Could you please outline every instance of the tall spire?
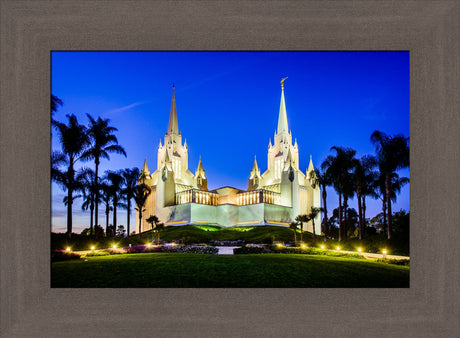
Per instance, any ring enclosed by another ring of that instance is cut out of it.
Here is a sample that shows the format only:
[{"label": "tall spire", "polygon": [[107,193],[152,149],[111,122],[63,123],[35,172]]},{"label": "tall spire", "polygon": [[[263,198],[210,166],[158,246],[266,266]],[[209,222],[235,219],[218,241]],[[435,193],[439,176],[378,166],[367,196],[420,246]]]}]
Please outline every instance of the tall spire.
[{"label": "tall spire", "polygon": [[143,174],[147,176],[150,175],[150,172],[148,168],[146,157],[145,158],[144,163],[142,171]]},{"label": "tall spire", "polygon": [[205,176],[205,172],[203,168],[201,158],[201,154],[200,156],[198,166],[195,172],[195,177],[200,177],[205,179],[206,178]]},{"label": "tall spire", "polygon": [[310,178],[311,172],[315,171],[314,170],[314,168],[312,160],[312,156],[310,153],[310,158],[309,165],[307,171],[307,178]]},{"label": "tall spire", "polygon": [[175,97],[175,87],[173,83],[173,89],[171,106],[170,113],[168,128],[168,133],[171,133],[178,134],[178,128],[177,115]]},{"label": "tall spire", "polygon": [[286,135],[289,131],[288,128],[287,116],[285,103],[284,90],[284,82],[287,78],[288,77],[281,79],[281,89],[282,89],[280,106],[278,123],[277,134],[284,133],[285,131]]},{"label": "tall spire", "polygon": [[254,176],[259,177],[260,177],[260,169],[259,171],[256,159],[256,157],[255,155],[253,167],[250,173],[250,179],[254,178]]}]

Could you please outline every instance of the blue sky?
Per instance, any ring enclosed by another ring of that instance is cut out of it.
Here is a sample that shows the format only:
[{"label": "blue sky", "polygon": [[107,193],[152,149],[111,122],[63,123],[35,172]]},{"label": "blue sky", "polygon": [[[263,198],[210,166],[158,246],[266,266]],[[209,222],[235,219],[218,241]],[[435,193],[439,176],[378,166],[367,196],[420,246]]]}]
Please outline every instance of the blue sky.
[{"label": "blue sky", "polygon": [[[266,170],[268,142],[276,130],[281,92],[280,79],[287,76],[285,94],[289,126],[299,145],[300,169],[305,172],[311,154],[315,166],[319,166],[334,145],[357,149],[357,157],[376,152],[370,141],[370,134],[376,129],[391,135],[398,134],[409,135],[409,52],[52,52],[52,92],[65,103],[54,116],[58,121],[66,121],[65,115],[71,113],[76,115],[80,123],[88,124],[86,113],[110,119],[112,125],[116,127],[119,144],[125,148],[128,157],[112,154],[110,161],[101,160],[100,171],[137,167],[141,168],[145,157],[152,172],[156,167],[156,157],[159,141],[163,139],[168,124],[173,82],[176,87],[176,100],[179,128],[189,147],[189,168],[193,173],[201,156],[208,180],[208,189],[229,185],[245,190],[255,154],[262,172]],[[52,184],[52,231],[64,232],[66,227],[66,210],[61,200],[66,192]],[[89,212],[82,212],[80,199],[74,203],[74,232],[79,232],[89,225]],[[409,209],[409,186],[405,186],[393,210]],[[368,199],[367,216],[373,216],[381,211],[381,202]],[[336,192],[328,188],[328,204],[329,216],[338,203]],[[126,226],[126,211],[119,211],[118,223]],[[54,130],[51,149],[59,150],[60,146]],[[105,216],[100,206],[100,224],[105,227]],[[94,169],[94,163],[86,162],[80,164]],[[402,170],[399,175],[409,177],[409,170]],[[352,199],[349,206],[356,208],[357,201]],[[131,225],[136,221],[132,215]]]}]

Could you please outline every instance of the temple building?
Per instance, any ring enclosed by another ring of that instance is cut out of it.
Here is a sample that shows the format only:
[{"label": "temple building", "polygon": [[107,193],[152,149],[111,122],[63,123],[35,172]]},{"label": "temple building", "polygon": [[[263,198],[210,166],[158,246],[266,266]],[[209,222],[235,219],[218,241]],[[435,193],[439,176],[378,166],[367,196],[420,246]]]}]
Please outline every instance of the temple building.
[{"label": "temple building", "polygon": [[[297,141],[292,144],[292,135],[288,127],[283,78],[281,82],[281,98],[277,129],[274,136],[274,143],[269,142],[266,171],[261,174],[256,158],[249,173],[248,189],[244,190],[227,186],[209,191],[204,168],[200,157],[197,169],[193,172],[188,169],[188,146],[179,131],[174,88],[173,89],[168,128],[164,138],[164,144],[160,143],[158,147],[157,164],[156,170],[151,173],[145,159],[138,184],[144,183],[152,189],[144,207],[142,226],[142,231],[150,230],[150,225],[144,220],[154,214],[166,225],[211,224],[222,226],[265,225],[275,225],[288,226],[300,214],[308,214],[312,207],[320,207],[320,189],[317,182],[311,157],[305,174],[299,169],[299,153]],[[315,220],[315,234],[321,234],[320,214]],[[307,231],[312,231],[312,222],[307,223]]]}]

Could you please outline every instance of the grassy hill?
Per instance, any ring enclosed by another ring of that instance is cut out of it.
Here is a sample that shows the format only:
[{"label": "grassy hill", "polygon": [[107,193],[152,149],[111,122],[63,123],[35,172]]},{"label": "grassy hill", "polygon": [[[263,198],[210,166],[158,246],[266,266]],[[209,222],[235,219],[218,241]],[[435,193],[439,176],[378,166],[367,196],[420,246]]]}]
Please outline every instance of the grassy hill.
[{"label": "grassy hill", "polygon": [[94,257],[72,261],[52,263],[51,280],[51,287],[409,287],[409,267],[386,264],[364,260],[349,258],[292,254],[270,254],[223,256],[177,253],[148,253],[144,254],[131,254]]},{"label": "grassy hill", "polygon": [[[179,241],[184,244],[201,243],[205,243],[212,244],[216,241],[239,241],[242,243],[271,243],[274,241],[278,241],[286,243],[294,243],[294,237],[293,230],[287,227],[277,226],[251,226],[226,228],[217,226],[207,225],[186,225],[184,226],[167,226],[161,231],[160,236],[161,240],[166,242]],[[344,250],[356,251],[359,246],[366,252],[381,252],[381,248],[386,248],[389,254],[409,255],[409,243],[406,242],[402,243],[396,239],[389,241],[383,237],[379,236],[369,237],[362,241],[355,239],[349,239],[339,242],[335,240],[328,239],[327,243],[323,242],[323,237],[317,235],[315,242],[311,233],[304,232],[303,237],[304,242],[309,246],[314,246],[318,247],[323,244],[330,248],[334,248],[338,245]],[[52,234],[51,239],[51,243],[52,249],[62,249],[69,246],[74,250],[87,250],[92,244],[99,248],[111,247],[114,243],[118,246],[124,246],[140,244],[144,244],[152,241],[152,231],[146,231],[139,236],[135,235],[128,238],[103,238],[95,240],[87,236],[77,235],[73,235],[70,241],[66,239],[64,234]],[[300,241],[300,234],[298,231],[296,240]]]}]

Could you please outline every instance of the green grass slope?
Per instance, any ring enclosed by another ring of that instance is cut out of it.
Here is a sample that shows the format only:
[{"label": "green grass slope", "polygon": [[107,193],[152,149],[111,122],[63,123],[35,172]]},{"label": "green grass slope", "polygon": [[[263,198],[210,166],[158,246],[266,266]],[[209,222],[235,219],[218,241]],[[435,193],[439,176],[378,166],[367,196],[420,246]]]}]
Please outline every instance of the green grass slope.
[{"label": "green grass slope", "polygon": [[150,253],[148,254],[132,254],[96,257],[90,257],[76,261],[58,262],[52,263],[51,280],[51,287],[201,287],[392,287],[409,287],[409,268],[405,267],[347,258],[290,254],[272,254],[225,256],[172,253]]}]

